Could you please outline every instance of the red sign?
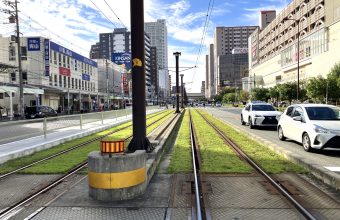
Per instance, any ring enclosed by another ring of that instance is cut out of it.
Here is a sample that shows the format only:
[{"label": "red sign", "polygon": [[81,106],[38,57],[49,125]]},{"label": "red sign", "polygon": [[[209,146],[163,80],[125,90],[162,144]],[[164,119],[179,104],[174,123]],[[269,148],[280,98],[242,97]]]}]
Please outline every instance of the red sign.
[{"label": "red sign", "polygon": [[59,67],[59,74],[62,75],[67,76],[71,76],[71,74],[70,69],[63,67]]}]

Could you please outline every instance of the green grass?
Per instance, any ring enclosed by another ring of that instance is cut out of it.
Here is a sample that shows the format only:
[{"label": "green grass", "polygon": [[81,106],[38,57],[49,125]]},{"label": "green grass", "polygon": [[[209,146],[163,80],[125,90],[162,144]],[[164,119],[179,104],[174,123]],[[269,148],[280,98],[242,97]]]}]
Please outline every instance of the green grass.
[{"label": "green grass", "polygon": [[201,171],[207,173],[249,173],[254,172],[252,168],[238,157],[234,151],[224,143],[224,142],[219,136],[204,120],[196,111],[191,111],[192,117],[194,122],[195,132],[196,132],[202,161]]},{"label": "green grass", "polygon": [[236,144],[251,158],[264,170],[269,173],[273,174],[286,173],[307,173],[307,170],[300,166],[292,162],[260,143],[256,141],[251,139],[246,135],[238,132],[230,126],[211,116],[204,111],[199,111],[206,117],[215,125],[228,137]]},{"label": "green grass", "polygon": [[[65,155],[57,157],[34,166],[23,171],[23,173],[60,173],[64,172],[78,164],[82,161],[86,161],[88,153],[95,150],[99,150],[99,140],[86,146],[70,152]],[[40,151],[28,156],[23,157],[14,159],[9,161],[5,163],[0,166],[0,173],[5,173],[33,162],[44,158],[48,156],[69,148],[77,144],[82,143],[95,137],[98,137],[127,126],[127,125],[131,125],[132,121],[125,123],[120,125],[95,134],[90,135],[79,139],[73,140],[46,150]],[[117,139],[122,139],[130,135],[131,135],[132,128],[128,128],[109,136],[108,138]],[[168,110],[161,113],[155,113],[148,116],[149,119],[151,116],[158,115],[149,120],[148,118],[147,122],[150,123],[158,119],[163,117],[168,114],[172,110]]]},{"label": "green grass", "polygon": [[167,171],[170,173],[185,172],[191,172],[192,168],[191,149],[190,131],[189,128],[189,116],[188,111],[185,111],[184,116],[182,116],[181,126],[180,127],[178,133],[178,135],[175,142],[172,153],[169,166]]}]

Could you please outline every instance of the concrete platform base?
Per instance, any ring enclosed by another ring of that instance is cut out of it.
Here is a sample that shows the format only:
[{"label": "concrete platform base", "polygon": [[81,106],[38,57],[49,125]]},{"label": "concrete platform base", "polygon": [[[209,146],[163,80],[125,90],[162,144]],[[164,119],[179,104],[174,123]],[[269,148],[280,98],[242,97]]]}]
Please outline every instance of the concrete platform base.
[{"label": "concrete platform base", "polygon": [[88,175],[89,183],[89,195],[93,198],[100,201],[118,201],[132,199],[145,193],[147,187],[146,154],[144,150],[138,150],[133,153],[125,154],[103,154],[99,151],[91,152],[88,157],[89,164],[88,165],[89,171]]}]

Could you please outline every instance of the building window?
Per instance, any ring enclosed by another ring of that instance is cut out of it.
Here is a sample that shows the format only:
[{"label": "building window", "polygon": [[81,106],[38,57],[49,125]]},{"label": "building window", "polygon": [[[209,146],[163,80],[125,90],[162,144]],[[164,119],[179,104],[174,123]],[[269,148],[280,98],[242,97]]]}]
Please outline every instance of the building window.
[{"label": "building window", "polygon": [[0,99],[4,99],[4,93],[0,93]]},{"label": "building window", "polygon": [[67,82],[67,88],[70,88],[70,77],[68,77],[67,80],[68,84]]},{"label": "building window", "polygon": [[67,68],[70,68],[70,57],[67,57]]},{"label": "building window", "polygon": [[53,79],[51,74],[49,77],[49,85],[52,86],[53,84],[52,79]]},{"label": "building window", "polygon": [[71,81],[72,85],[71,83],[71,88],[74,89],[74,78],[72,78]]},{"label": "building window", "polygon": [[54,75],[54,86],[57,86],[57,75]]},{"label": "building window", "polygon": [[66,67],[66,57],[67,56],[63,55],[63,59],[62,64],[63,62],[63,67]]},{"label": "building window", "polygon": [[66,87],[66,82],[67,84],[66,77],[67,76],[63,76],[63,84],[64,86],[62,87]]},{"label": "building window", "polygon": [[22,72],[23,83],[26,84],[27,84],[27,72]]},{"label": "building window", "polygon": [[59,66],[63,65],[61,64],[62,62],[61,54],[59,52],[58,55]]},{"label": "building window", "polygon": [[16,59],[15,47],[13,46],[9,46],[9,60],[11,61],[15,61]]},{"label": "building window", "polygon": [[22,46],[21,49],[21,59],[23,60],[27,60],[27,47],[26,46]]},{"label": "building window", "polygon": [[54,64],[57,65],[57,54],[54,50],[53,55]]},{"label": "building window", "polygon": [[16,74],[17,73],[14,72],[10,73],[11,82],[12,81],[16,81]]},{"label": "building window", "polygon": [[59,75],[59,87],[62,87],[62,77],[63,76]]},{"label": "building window", "polygon": [[78,64],[76,59],[74,62],[75,63],[74,68],[74,69],[76,72],[78,68]]}]

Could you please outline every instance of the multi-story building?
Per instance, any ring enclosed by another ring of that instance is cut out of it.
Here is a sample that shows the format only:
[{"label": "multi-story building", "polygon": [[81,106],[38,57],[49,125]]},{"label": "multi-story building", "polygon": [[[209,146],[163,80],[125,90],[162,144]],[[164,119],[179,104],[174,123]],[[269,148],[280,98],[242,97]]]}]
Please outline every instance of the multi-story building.
[{"label": "multi-story building", "polygon": [[[44,37],[20,37],[22,71],[24,92],[24,105],[28,106],[35,105],[48,105],[55,109],[67,110],[72,107],[72,110],[78,111],[91,109],[94,102],[98,101],[97,63]],[[17,43],[16,39],[12,37],[0,37],[0,47],[5,49],[0,51],[0,63],[6,64],[12,68],[7,68],[0,70],[1,92],[0,105],[4,106],[17,112],[19,100],[19,83]]]},{"label": "multi-story building", "polygon": [[259,22],[259,26],[262,31],[265,27],[266,27],[275,19],[276,15],[276,11],[274,10],[262,10],[261,12],[260,10]]},{"label": "multi-story building", "polygon": [[[221,87],[225,86],[225,82],[230,81],[234,87],[235,82],[238,86],[241,86],[241,78],[239,78],[239,72],[232,73],[230,70],[224,69],[227,65],[221,62],[228,61],[226,62],[231,63],[234,61],[226,59],[239,59],[237,58],[231,58],[234,57],[229,55],[233,53],[233,50],[239,50],[238,54],[242,53],[246,47],[248,49],[248,38],[252,32],[258,28],[257,26],[238,26],[234,27],[216,27],[214,34],[214,38],[213,51],[210,50],[209,56],[212,57],[209,61],[210,65],[214,67],[210,67],[210,71],[213,71],[213,76],[210,72],[211,78],[211,82],[209,79],[209,83],[206,84],[209,92],[210,90],[210,97],[215,95],[219,91]],[[228,78],[226,78],[225,74],[223,75],[226,71],[229,71]],[[224,56],[220,58],[220,56]]]},{"label": "multi-story building", "polygon": [[[125,28],[117,28],[111,33],[99,33],[99,40],[96,44],[91,46],[90,55],[90,59],[109,59],[115,63],[114,55],[118,53],[131,53],[131,33]],[[145,67],[146,89],[146,99],[150,100],[155,98],[155,87],[152,86],[150,80],[151,80],[150,75],[150,51],[151,43],[150,36],[147,34],[144,35],[145,51]],[[131,74],[128,74],[126,78],[127,79],[127,83],[129,86],[131,79]]]},{"label": "multi-story building", "polygon": [[151,47],[150,50],[150,79],[151,77],[150,81],[153,88],[155,88],[155,93],[154,97],[156,98],[156,101],[158,101],[160,95],[159,88],[159,77],[157,61],[157,51],[156,47]]},{"label": "multi-story building", "polygon": [[[158,75],[163,74],[168,74],[168,71],[164,72],[162,71],[168,69],[168,48],[167,35],[167,31],[166,20],[164,19],[159,19],[155,22],[145,22],[144,28],[145,32],[150,36],[151,47],[156,47]],[[169,90],[164,93],[168,94],[170,90]],[[160,79],[160,75],[156,78]],[[163,82],[158,82],[159,84]]]},{"label": "multi-story building", "polygon": [[340,48],[339,32],[340,30],[340,1],[336,0],[293,0],[287,7],[283,9],[269,25],[262,30],[258,30],[251,35],[249,39],[249,60],[250,76],[256,75],[256,85],[261,85],[265,87],[270,87],[280,83],[295,81],[300,80],[304,81],[311,77],[321,76],[325,77],[331,68],[335,63],[340,61],[338,54],[338,48]]},{"label": "multi-story building", "polygon": [[202,81],[201,88],[201,93],[204,98],[205,96],[205,81]]}]

